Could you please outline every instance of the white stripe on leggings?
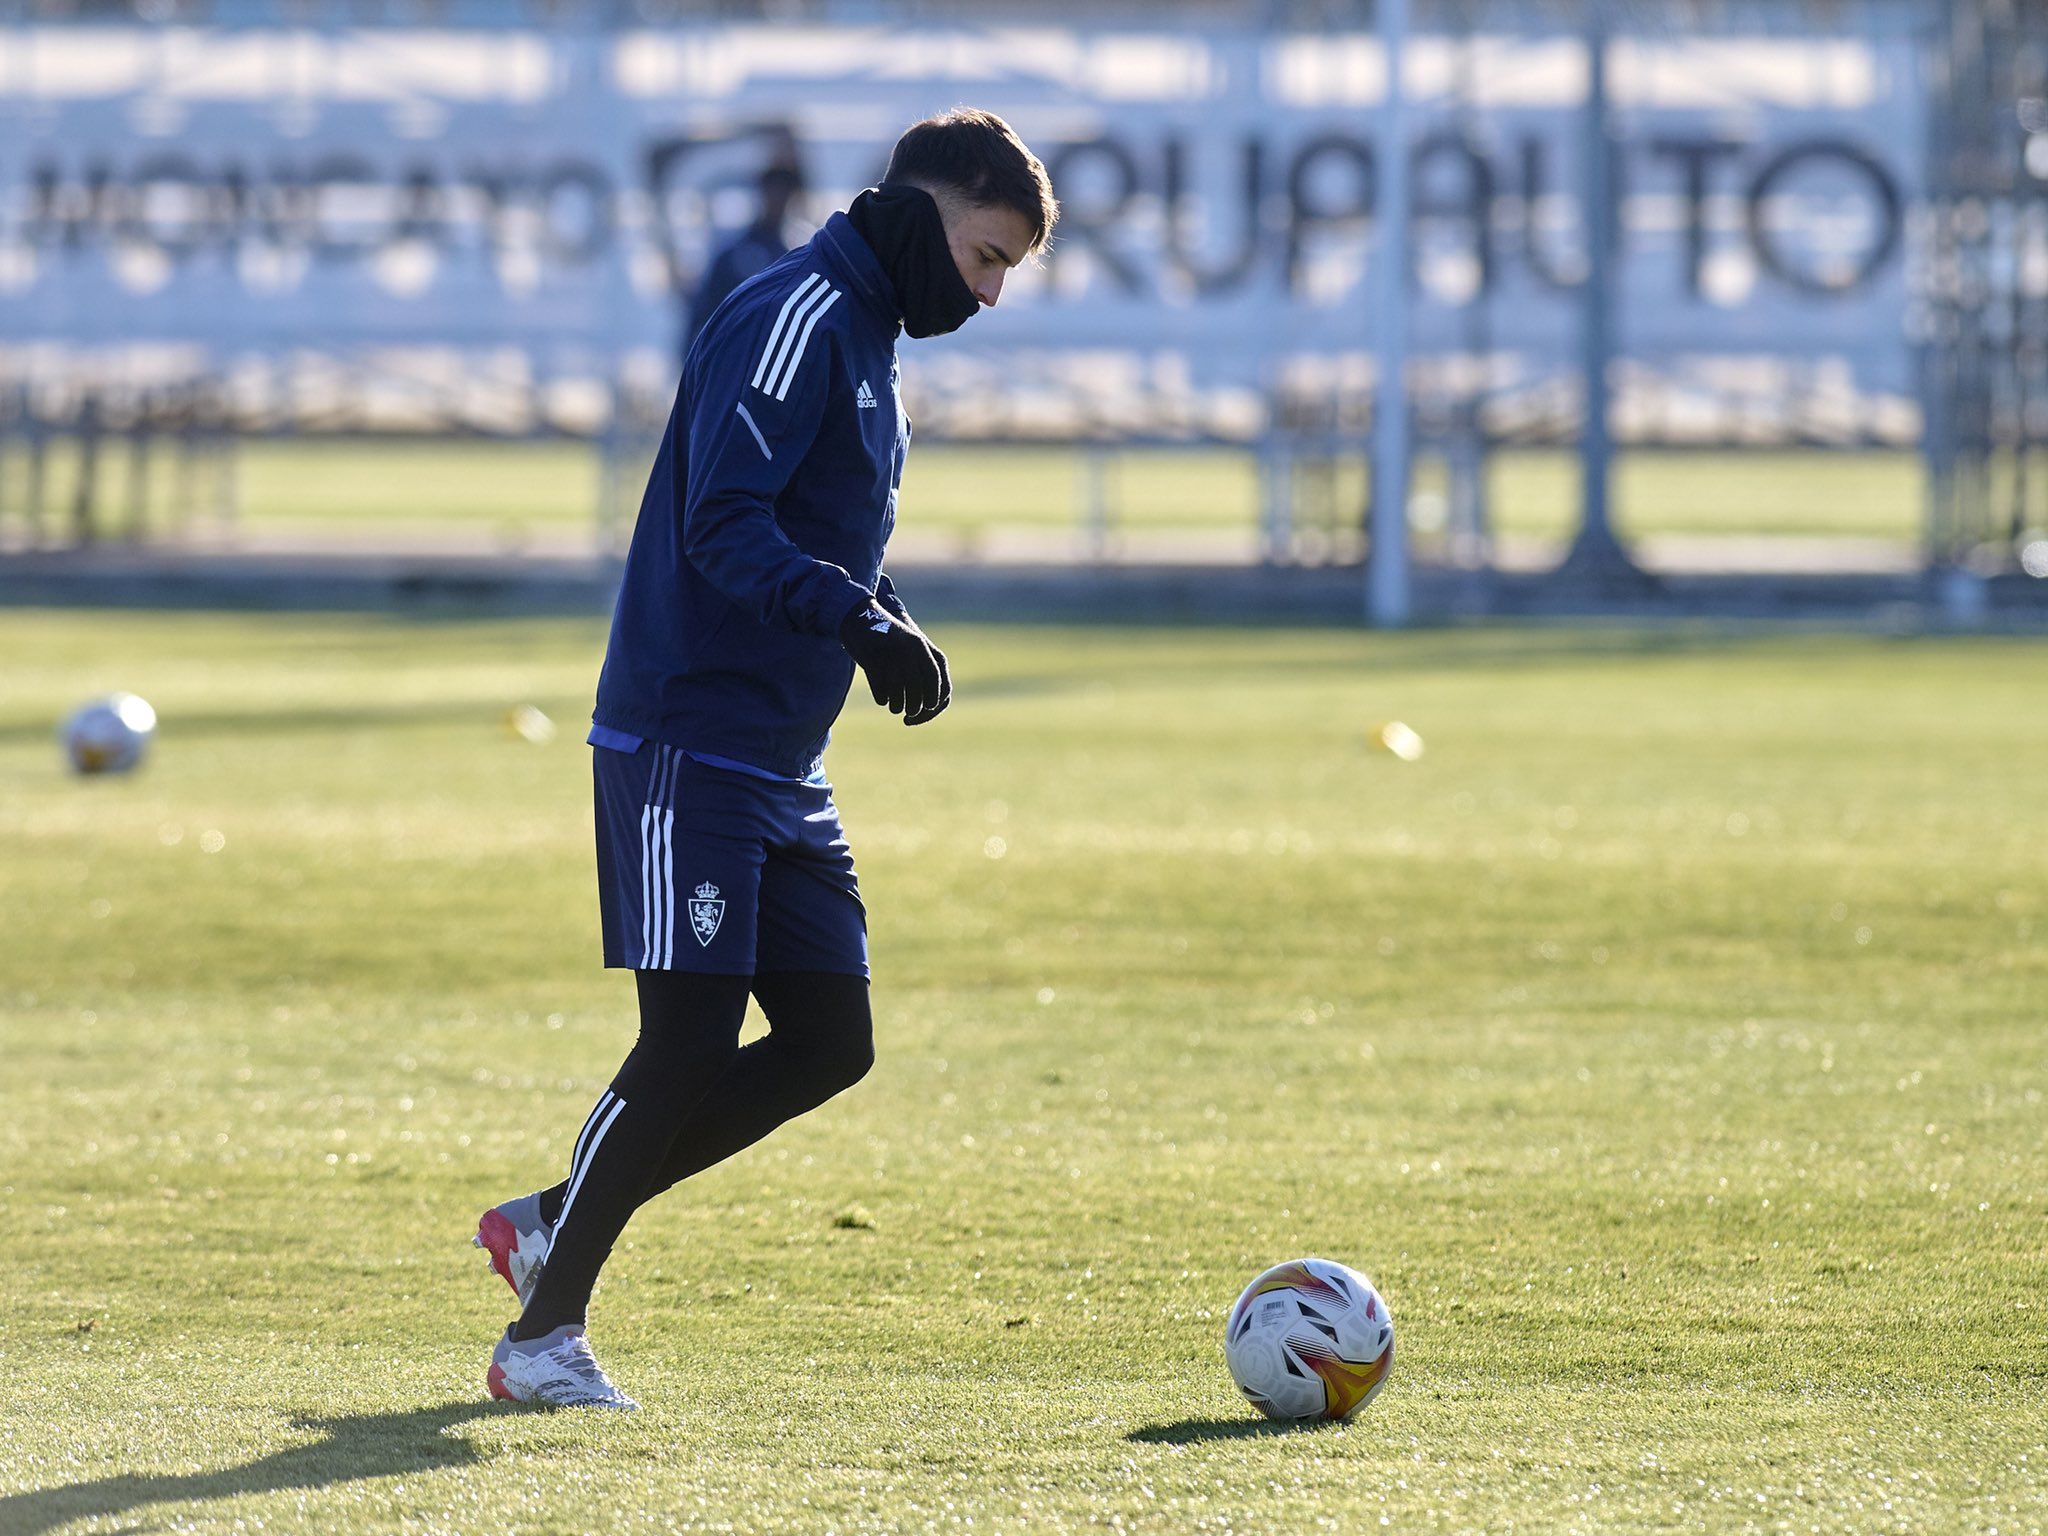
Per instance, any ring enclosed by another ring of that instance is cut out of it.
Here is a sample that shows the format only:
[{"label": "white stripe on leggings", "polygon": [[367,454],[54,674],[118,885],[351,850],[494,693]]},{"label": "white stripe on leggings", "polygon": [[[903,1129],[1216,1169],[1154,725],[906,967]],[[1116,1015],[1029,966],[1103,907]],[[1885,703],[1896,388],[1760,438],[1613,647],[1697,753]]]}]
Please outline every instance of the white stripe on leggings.
[{"label": "white stripe on leggings", "polygon": [[611,1107],[591,1137],[580,1166],[575,1171],[555,1226],[557,1236],[562,1231],[587,1172],[596,1155],[607,1132],[620,1113],[626,1106],[626,1101],[615,1097]]},{"label": "white stripe on leggings", "polygon": [[609,1105],[613,1097],[612,1091],[608,1087],[600,1096],[581,1129],[574,1145],[569,1173],[572,1181],[584,1163],[586,1145],[593,1129]]}]

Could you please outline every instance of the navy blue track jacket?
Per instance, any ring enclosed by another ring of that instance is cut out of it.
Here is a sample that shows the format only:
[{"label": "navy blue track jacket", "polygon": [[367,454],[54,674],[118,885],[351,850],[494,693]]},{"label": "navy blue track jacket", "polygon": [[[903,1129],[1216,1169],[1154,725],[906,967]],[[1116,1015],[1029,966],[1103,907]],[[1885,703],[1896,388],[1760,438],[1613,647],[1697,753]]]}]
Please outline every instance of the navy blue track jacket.
[{"label": "navy blue track jacket", "polygon": [[813,775],[853,678],[854,663],[836,639],[841,619],[876,592],[893,596],[881,569],[911,432],[900,402],[895,342],[901,324],[891,284],[875,256],[843,214],[835,214],[814,238],[739,287],[707,320],[687,356],[680,390],[637,517],[597,694],[594,725],[795,778]]}]

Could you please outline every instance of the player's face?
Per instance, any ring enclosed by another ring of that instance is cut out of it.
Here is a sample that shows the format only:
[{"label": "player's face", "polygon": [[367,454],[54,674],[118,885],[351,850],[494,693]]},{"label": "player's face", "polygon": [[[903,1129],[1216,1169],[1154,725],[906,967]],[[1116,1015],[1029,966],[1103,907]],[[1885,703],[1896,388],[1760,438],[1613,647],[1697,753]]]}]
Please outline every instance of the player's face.
[{"label": "player's face", "polygon": [[994,306],[998,301],[1007,272],[1024,260],[1032,239],[1032,226],[1020,212],[1004,206],[984,207],[958,205],[948,213],[945,220],[951,252],[962,277],[983,306]]}]

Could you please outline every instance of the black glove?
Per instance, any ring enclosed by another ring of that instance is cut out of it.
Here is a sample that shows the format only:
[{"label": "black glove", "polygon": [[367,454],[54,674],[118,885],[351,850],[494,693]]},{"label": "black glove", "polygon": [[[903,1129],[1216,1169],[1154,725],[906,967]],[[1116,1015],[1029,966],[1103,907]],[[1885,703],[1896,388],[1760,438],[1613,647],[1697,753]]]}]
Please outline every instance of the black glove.
[{"label": "black glove", "polygon": [[947,657],[913,619],[887,575],[881,577],[874,600],[900,623],[924,640],[937,663],[940,675],[940,685],[937,703],[928,713],[915,719],[906,720],[907,724],[925,723],[949,706],[951,696],[950,673]]},{"label": "black glove", "polygon": [[902,715],[909,726],[933,719],[950,701],[950,685],[943,658],[917,630],[872,599],[854,608],[839,625],[840,642],[866,674],[875,703],[886,705],[894,713]]}]

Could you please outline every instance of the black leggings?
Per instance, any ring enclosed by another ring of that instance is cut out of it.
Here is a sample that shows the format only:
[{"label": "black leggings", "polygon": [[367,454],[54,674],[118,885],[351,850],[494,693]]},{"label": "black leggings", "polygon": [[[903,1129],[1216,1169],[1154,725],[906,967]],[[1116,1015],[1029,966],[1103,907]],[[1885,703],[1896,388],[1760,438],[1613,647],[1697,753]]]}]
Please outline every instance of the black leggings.
[{"label": "black leggings", "polygon": [[[749,978],[638,970],[640,1037],[577,1136],[569,1178],[541,1195],[543,1215],[557,1224],[550,1253],[513,1335],[523,1340],[583,1319],[596,1278],[634,1209],[674,1184],[723,1160],[858,1081],[873,1064],[873,1045],[867,981],[862,977],[822,973],[781,973]],[[738,1042],[750,989],[770,1025],[769,1034],[741,1048]]]}]

